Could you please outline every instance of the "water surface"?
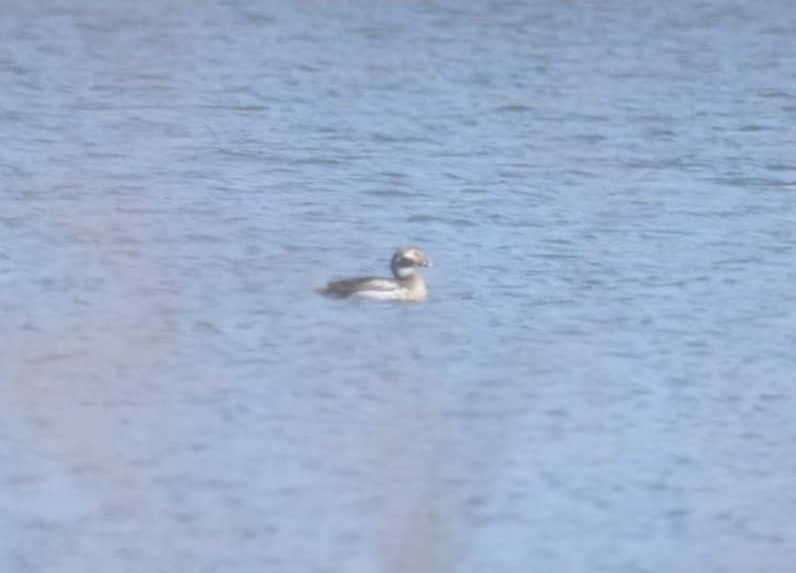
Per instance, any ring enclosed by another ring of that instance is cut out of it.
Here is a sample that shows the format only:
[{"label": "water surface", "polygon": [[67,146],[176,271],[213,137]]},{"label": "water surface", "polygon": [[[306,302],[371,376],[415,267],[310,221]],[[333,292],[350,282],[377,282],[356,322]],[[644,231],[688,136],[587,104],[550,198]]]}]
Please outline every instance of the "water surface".
[{"label": "water surface", "polygon": [[[10,2],[0,20],[0,316],[0,570],[17,572],[190,571],[716,572],[787,571],[796,566],[794,372],[796,125],[796,8],[781,3],[683,0],[665,3],[382,2],[190,3],[186,2]],[[426,274],[431,298],[422,305],[343,303],[318,298],[310,287],[339,276],[384,273],[394,247],[418,243],[437,264]]]}]

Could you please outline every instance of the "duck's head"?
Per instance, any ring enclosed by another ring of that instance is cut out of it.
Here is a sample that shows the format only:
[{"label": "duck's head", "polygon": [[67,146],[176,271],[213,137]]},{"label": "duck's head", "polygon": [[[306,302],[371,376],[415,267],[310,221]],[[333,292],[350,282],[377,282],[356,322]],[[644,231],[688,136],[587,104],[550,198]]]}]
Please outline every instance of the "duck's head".
[{"label": "duck's head", "polygon": [[398,248],[394,254],[391,261],[391,269],[395,278],[405,278],[414,274],[417,267],[433,267],[432,263],[428,260],[422,251],[416,247],[408,246]]}]

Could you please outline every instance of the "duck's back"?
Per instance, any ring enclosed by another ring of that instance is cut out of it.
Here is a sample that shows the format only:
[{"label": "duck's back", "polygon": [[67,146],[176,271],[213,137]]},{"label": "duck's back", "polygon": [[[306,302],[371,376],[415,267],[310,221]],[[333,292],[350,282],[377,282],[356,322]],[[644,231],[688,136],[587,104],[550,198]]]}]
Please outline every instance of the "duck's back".
[{"label": "duck's back", "polygon": [[316,290],[320,293],[333,298],[346,298],[351,296],[381,300],[395,300],[403,298],[401,295],[401,285],[396,281],[392,279],[373,277],[344,279],[330,282],[325,287],[321,287]]}]

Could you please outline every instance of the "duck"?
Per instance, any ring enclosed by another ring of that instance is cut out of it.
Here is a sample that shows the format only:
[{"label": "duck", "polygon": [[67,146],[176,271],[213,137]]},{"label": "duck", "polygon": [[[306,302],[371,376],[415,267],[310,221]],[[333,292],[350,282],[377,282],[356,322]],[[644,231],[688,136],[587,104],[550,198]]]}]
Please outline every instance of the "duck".
[{"label": "duck", "polygon": [[427,295],[425,281],[418,271],[418,267],[433,267],[432,263],[419,248],[412,246],[404,246],[398,248],[394,253],[390,263],[390,267],[394,278],[367,277],[342,279],[329,282],[325,286],[316,288],[316,292],[328,297],[337,299],[350,298],[359,298],[375,300],[393,300],[417,302],[425,300]]}]

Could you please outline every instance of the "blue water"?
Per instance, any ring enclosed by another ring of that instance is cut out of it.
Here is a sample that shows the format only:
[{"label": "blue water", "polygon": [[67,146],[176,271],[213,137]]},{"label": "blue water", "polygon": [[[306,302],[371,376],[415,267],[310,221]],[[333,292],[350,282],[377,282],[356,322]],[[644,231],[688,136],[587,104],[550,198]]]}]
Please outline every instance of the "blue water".
[{"label": "blue water", "polygon": [[[796,4],[762,1],[585,2],[313,1],[215,3],[33,0],[5,4],[0,21],[0,561],[0,571],[84,573],[88,571],[403,572],[777,573],[796,569],[796,396],[796,158]],[[425,272],[430,300],[416,305],[325,300],[310,287],[341,276],[385,274],[394,247],[417,243],[436,264]]]}]

